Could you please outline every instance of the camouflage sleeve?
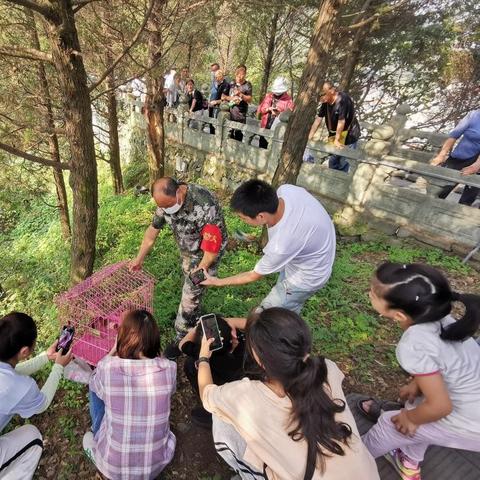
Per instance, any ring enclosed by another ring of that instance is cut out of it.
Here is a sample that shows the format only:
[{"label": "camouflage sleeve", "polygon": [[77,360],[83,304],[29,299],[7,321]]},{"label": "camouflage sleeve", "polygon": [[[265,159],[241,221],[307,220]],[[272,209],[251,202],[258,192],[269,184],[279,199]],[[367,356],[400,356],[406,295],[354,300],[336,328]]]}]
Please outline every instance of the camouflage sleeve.
[{"label": "camouflage sleeve", "polygon": [[165,223],[165,220],[163,212],[160,208],[157,208],[152,220],[151,226],[156,229],[159,230],[162,228]]}]

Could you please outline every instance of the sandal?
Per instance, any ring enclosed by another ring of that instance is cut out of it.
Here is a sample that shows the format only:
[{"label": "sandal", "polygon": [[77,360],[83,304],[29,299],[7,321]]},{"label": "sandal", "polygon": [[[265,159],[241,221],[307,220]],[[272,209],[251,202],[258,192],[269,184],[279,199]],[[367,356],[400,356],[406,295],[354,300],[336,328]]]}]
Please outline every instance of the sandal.
[{"label": "sandal", "polygon": [[[362,415],[366,418],[373,423],[376,423],[381,414],[387,411],[398,410],[404,407],[404,404],[398,402],[388,401],[381,401],[376,399],[372,397],[365,397],[359,399],[356,403],[357,408]],[[364,403],[370,401],[372,402],[368,411],[363,408]]]}]

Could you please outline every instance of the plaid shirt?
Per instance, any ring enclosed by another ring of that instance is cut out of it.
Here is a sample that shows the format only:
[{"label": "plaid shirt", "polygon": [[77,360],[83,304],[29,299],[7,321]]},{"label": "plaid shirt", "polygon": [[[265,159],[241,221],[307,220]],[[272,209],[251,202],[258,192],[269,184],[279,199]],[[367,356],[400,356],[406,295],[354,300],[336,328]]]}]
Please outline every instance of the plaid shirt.
[{"label": "plaid shirt", "polygon": [[105,404],[105,415],[95,438],[94,458],[97,468],[111,480],[146,480],[156,478],[174,456],[176,438],[170,430],[169,419],[171,397],[176,387],[176,364],[163,358],[140,360],[122,359],[116,356],[107,356],[99,362],[90,382],[90,387]]}]

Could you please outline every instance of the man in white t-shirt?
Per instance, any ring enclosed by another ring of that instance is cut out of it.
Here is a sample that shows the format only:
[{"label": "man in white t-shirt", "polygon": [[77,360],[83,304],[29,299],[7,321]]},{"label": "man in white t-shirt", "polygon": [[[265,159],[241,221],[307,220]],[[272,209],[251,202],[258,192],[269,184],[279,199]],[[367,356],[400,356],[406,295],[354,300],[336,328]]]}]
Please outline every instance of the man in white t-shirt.
[{"label": "man in white t-shirt", "polygon": [[330,217],[319,201],[303,188],[292,185],[283,185],[276,191],[268,183],[254,179],[242,184],[234,193],[230,203],[231,207],[245,223],[254,226],[267,226],[269,241],[263,250],[264,254],[252,271],[241,273],[227,278],[208,277],[204,285],[217,286],[240,285],[252,282],[272,273],[280,273],[277,283],[261,304],[262,308],[283,307],[299,313],[307,299],[324,286],[330,277],[335,256],[336,239],[334,226]]}]

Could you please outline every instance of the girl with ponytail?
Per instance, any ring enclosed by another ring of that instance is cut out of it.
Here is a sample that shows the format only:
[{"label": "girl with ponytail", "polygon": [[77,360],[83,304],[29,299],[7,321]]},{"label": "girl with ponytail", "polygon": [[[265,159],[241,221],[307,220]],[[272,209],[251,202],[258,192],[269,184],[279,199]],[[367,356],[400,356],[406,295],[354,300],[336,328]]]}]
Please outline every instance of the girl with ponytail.
[{"label": "girl with ponytail", "polygon": [[[405,409],[384,413],[376,424],[363,438],[365,445],[375,458],[385,454],[404,480],[421,480],[420,465],[429,444],[480,452],[480,348],[472,337],[480,325],[480,296],[454,292],[441,272],[427,265],[386,263],[378,268],[372,280],[370,294],[372,306],[381,315],[397,323],[404,331],[396,349],[396,354],[399,365],[414,378],[411,382],[400,389],[400,397],[407,402]],[[464,305],[465,311],[462,317],[457,320],[451,316],[452,303],[458,301]]]},{"label": "girl with ponytail", "polygon": [[298,314],[283,308],[270,308],[251,315],[243,325],[239,323],[233,326],[246,328],[246,348],[250,359],[256,366],[258,380],[245,379],[220,386],[213,385],[208,361],[210,341],[204,338],[198,363],[199,388],[204,407],[213,414],[213,435],[217,451],[243,479],[294,480],[322,479],[327,480],[379,480],[376,464],[362,443],[353,417],[347,405],[342,388],[343,375],[334,362],[311,354],[312,343],[309,328]]}]

